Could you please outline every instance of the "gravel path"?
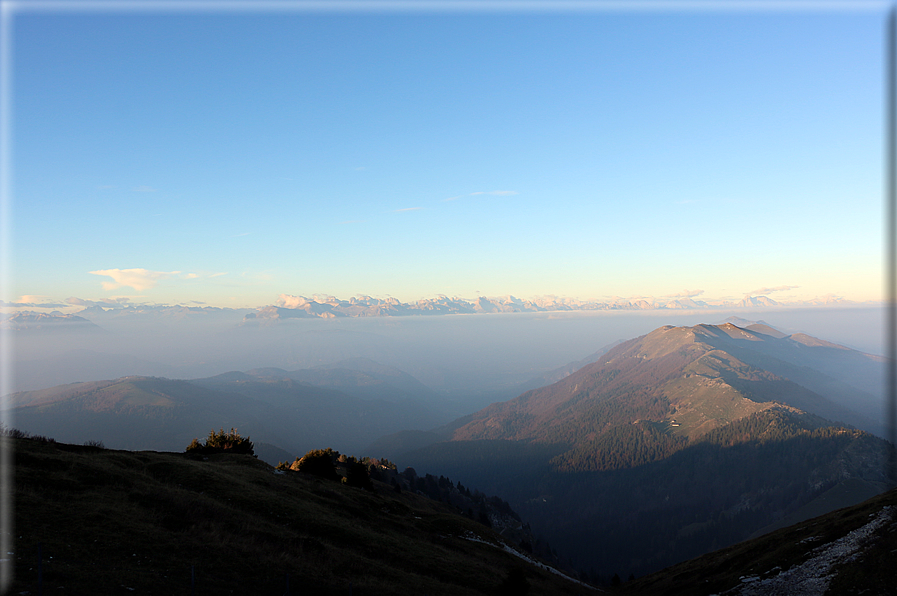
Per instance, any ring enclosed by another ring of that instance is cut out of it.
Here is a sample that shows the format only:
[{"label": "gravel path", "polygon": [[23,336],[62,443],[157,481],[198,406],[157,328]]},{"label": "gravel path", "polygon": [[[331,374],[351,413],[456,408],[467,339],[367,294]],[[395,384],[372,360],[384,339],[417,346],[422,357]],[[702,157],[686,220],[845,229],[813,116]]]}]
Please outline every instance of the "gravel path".
[{"label": "gravel path", "polygon": [[[724,593],[725,595],[740,596],[823,596],[834,576],[833,569],[836,565],[854,560],[866,544],[866,540],[873,532],[891,522],[894,516],[894,506],[885,506],[870,522],[833,542],[813,549],[814,556],[802,564],[781,572],[776,576],[761,580],[758,576],[746,576],[741,578],[742,584]],[[812,542],[812,537],[801,542]]]}]

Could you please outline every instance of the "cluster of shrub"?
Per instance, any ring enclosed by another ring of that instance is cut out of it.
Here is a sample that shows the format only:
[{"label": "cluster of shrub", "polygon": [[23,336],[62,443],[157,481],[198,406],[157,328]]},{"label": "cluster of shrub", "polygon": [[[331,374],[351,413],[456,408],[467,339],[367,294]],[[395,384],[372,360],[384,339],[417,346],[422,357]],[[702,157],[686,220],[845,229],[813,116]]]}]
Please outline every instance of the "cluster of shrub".
[{"label": "cluster of shrub", "polygon": [[[455,483],[446,477],[427,474],[421,477],[410,467],[399,473],[395,464],[384,458],[359,458],[341,453],[331,448],[311,450],[291,463],[281,461],[275,468],[282,472],[290,471],[306,473],[329,481],[340,482],[348,486],[374,491],[374,480],[391,486],[396,493],[409,491],[452,506],[462,514],[489,527],[510,525],[521,526],[521,519],[507,502],[496,496],[488,496],[477,490],[472,491],[459,482]],[[204,443],[195,438],[186,449],[187,453],[204,455],[218,453],[239,453],[254,455],[252,442],[246,437],[241,437],[234,428],[229,431],[211,431]],[[544,551],[537,553],[552,559],[557,556],[548,548],[537,548],[529,541],[524,541],[519,545],[528,552]]]},{"label": "cluster of shrub", "polygon": [[248,436],[244,437],[240,436],[234,428],[226,432],[223,428],[218,431],[212,430],[203,444],[195,437],[186,449],[187,453],[198,455],[205,455],[223,453],[247,454],[256,457],[254,453],[254,445]]},{"label": "cluster of shrub", "polygon": [[309,474],[328,480],[341,482],[347,485],[372,491],[374,490],[372,479],[386,482],[394,475],[395,465],[385,459],[381,460],[366,457],[361,459],[343,454],[330,448],[311,450],[301,457],[297,457],[293,463],[281,462],[275,468],[282,471],[292,470]]},{"label": "cluster of shrub", "polygon": [[296,471],[314,475],[321,478],[368,490],[374,491],[372,480],[391,485],[395,492],[400,493],[406,490],[455,507],[461,513],[490,527],[496,524],[520,522],[520,518],[507,502],[496,496],[487,496],[479,491],[471,491],[459,482],[455,483],[445,476],[436,477],[430,474],[421,477],[410,467],[399,473],[395,464],[386,459],[368,458],[357,458],[329,448],[312,450],[291,463],[280,462],[276,468],[282,471]]},{"label": "cluster of shrub", "polygon": [[[24,439],[49,444],[58,444],[54,438],[41,435],[36,435],[13,427],[9,427],[0,422],[0,437],[4,437],[14,439]],[[87,447],[93,450],[100,450],[105,449],[104,443],[100,440],[88,440],[83,443],[83,447]]]},{"label": "cluster of shrub", "polygon": [[0,423],[0,436],[16,439],[28,439],[46,443],[56,443],[55,439],[40,435],[34,435],[26,431],[23,431],[15,428],[9,427],[2,423]]}]

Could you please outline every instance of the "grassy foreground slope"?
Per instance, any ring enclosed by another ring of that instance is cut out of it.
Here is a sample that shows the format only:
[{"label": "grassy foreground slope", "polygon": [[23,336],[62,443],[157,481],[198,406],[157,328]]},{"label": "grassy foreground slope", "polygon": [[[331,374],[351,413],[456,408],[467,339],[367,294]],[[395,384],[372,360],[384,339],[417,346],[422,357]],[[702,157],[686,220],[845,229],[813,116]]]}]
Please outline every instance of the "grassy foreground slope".
[{"label": "grassy foreground slope", "polygon": [[708,595],[747,596],[777,596],[797,594],[804,596],[877,595],[897,595],[897,489],[892,489],[859,504],[841,509],[687,561],[623,584],[622,593],[643,596],[685,596]]},{"label": "grassy foreground slope", "polygon": [[120,451],[23,439],[9,439],[15,448],[15,579],[9,593],[110,594],[353,594],[503,594],[515,587],[527,587],[530,594],[585,594],[593,591],[507,551],[497,533],[442,504],[406,491],[399,493],[379,482],[374,493],[294,472],[278,473],[269,465],[250,456],[223,454],[205,458],[172,453]]}]

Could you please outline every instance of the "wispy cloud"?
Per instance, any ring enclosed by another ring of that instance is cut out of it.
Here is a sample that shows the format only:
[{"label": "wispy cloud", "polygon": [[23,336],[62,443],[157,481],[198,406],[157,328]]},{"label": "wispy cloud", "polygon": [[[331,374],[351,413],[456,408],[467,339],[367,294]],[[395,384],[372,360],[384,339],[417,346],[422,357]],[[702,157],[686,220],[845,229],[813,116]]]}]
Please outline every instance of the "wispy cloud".
[{"label": "wispy cloud", "polygon": [[465,195],[461,195],[450,197],[443,200],[445,201],[454,201],[466,197],[483,195],[504,196],[510,196],[519,194],[518,191],[508,190],[496,190],[492,191],[479,191],[473,192]]},{"label": "wispy cloud", "polygon": [[106,281],[102,282],[103,289],[108,291],[123,287],[130,287],[138,291],[143,291],[154,287],[160,280],[173,278],[181,274],[181,271],[166,272],[152,271],[141,268],[133,269],[119,269],[97,270],[88,273],[101,276],[111,277],[113,281]]},{"label": "wispy cloud", "polygon": [[470,196],[481,195],[488,195],[507,196],[519,194],[517,191],[507,190],[496,190],[492,191],[479,191],[471,193]]},{"label": "wispy cloud", "polygon": [[118,188],[114,185],[101,185],[97,187],[97,188],[101,190],[106,190]]},{"label": "wispy cloud", "polygon": [[704,290],[686,290],[676,294],[669,295],[668,297],[673,298],[692,298],[700,295],[704,293]]},{"label": "wispy cloud", "polygon": [[142,186],[135,187],[131,189],[134,192],[155,192],[158,190],[156,189],[146,185],[142,185]]},{"label": "wispy cloud", "polygon": [[23,303],[37,303],[47,301],[51,298],[49,296],[41,295],[23,295],[18,298],[18,302]]},{"label": "wispy cloud", "polygon": [[0,300],[0,307],[9,308],[65,308],[70,305],[63,303],[51,302],[49,296],[31,295],[24,295],[19,297],[16,302],[8,302]]},{"label": "wispy cloud", "polygon": [[67,305],[88,307],[101,306],[105,308],[114,307],[125,307],[130,300],[130,297],[123,297],[112,297],[99,300],[90,300],[74,297],[70,297],[65,300]]},{"label": "wispy cloud", "polygon": [[801,287],[799,286],[779,286],[775,287],[766,287],[758,289],[748,293],[750,295],[755,295],[759,294],[761,295],[778,292],[787,291]]},{"label": "wispy cloud", "polygon": [[422,209],[422,207],[413,207],[411,208],[407,208],[399,209],[392,211],[397,213],[402,212],[417,211]]}]

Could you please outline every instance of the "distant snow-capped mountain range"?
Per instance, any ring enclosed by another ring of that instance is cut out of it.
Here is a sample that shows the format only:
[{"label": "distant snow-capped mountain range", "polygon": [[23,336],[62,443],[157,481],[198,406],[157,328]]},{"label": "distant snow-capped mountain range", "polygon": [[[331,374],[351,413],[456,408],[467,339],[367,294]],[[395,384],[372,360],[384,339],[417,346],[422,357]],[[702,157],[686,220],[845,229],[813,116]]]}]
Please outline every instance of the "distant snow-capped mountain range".
[{"label": "distant snow-capped mountain range", "polygon": [[316,296],[312,298],[282,294],[274,304],[245,315],[244,323],[260,323],[289,318],[310,318],[361,317],[460,314],[538,312],[558,311],[690,309],[766,307],[771,306],[834,306],[855,304],[843,299],[830,297],[798,302],[780,302],[765,296],[745,296],[741,301],[704,301],[691,298],[661,298],[615,299],[607,301],[588,301],[550,296],[531,299],[522,299],[512,296],[487,298],[481,297],[474,300],[443,296],[404,303],[395,298],[380,299],[367,296],[359,296],[344,300],[331,296]]},{"label": "distant snow-capped mountain range", "polygon": [[[860,303],[833,296],[795,301],[778,301],[767,296],[746,295],[740,300],[700,300],[693,297],[663,297],[613,298],[606,300],[582,300],[553,296],[523,299],[512,296],[496,297],[482,296],[472,300],[442,295],[406,303],[392,297],[382,298],[360,295],[347,300],[328,295],[301,296],[281,294],[273,304],[254,309],[160,304],[103,303],[86,301],[68,302],[73,305],[90,304],[82,310],[65,314],[58,310],[47,313],[22,309],[25,305],[17,304],[18,312],[0,313],[0,328],[22,329],[40,327],[58,327],[60,323],[97,322],[111,318],[145,317],[171,319],[208,319],[241,317],[243,323],[248,325],[273,323],[283,319],[304,318],[381,317],[462,314],[576,311],[626,311],[728,309],[767,307],[870,306],[869,302]],[[32,308],[45,308],[38,304],[27,304]]]}]

